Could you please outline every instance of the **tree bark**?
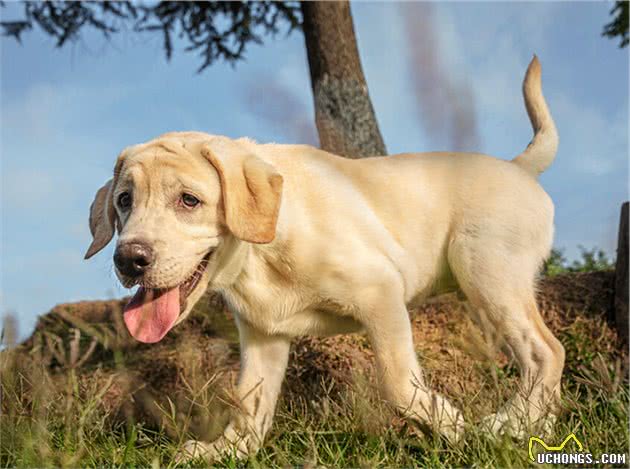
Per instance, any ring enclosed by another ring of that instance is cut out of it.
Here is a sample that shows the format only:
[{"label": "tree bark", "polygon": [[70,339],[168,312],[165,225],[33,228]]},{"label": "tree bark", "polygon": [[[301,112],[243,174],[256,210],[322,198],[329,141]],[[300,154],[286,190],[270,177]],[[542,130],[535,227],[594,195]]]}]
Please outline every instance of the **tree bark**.
[{"label": "tree bark", "polygon": [[314,99],[316,123],[321,149],[352,158],[387,154],[375,115],[360,61],[349,3],[345,1],[335,2],[313,2],[301,2],[303,17],[303,26]]},{"label": "tree bark", "polygon": [[614,305],[615,323],[619,334],[626,344],[628,343],[629,327],[629,202],[624,202],[621,208],[616,265],[615,274],[615,284]]}]

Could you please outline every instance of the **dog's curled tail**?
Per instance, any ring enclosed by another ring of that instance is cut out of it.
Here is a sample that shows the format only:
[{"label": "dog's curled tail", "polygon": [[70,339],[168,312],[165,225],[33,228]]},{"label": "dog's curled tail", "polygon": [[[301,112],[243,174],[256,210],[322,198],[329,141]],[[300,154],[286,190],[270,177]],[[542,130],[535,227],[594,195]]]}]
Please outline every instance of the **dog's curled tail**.
[{"label": "dog's curled tail", "polygon": [[554,160],[557,151],[559,140],[558,133],[542,92],[541,75],[541,65],[535,54],[527,70],[523,83],[523,94],[526,107],[534,133],[534,137],[526,149],[512,161],[532,174],[537,176],[546,170]]}]

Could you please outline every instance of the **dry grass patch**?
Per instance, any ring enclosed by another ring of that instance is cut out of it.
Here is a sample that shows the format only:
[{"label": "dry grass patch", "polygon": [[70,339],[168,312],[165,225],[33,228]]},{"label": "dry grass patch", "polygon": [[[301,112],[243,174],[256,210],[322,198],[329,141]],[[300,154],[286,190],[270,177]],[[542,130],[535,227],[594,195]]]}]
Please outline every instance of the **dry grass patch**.
[{"label": "dry grass patch", "polygon": [[[41,318],[34,335],[25,342],[0,353],[1,392],[0,439],[0,462],[4,466],[170,466],[174,452],[189,433],[208,439],[216,438],[226,423],[234,403],[230,398],[238,370],[238,348],[236,331],[230,317],[216,300],[200,303],[192,317],[156,345],[142,345],[131,340],[121,320],[122,301],[63,304]],[[506,356],[495,357],[468,318],[463,303],[451,295],[411,312],[417,351],[431,385],[450,397],[463,409],[470,427],[462,444],[452,446],[400,419],[379,397],[375,385],[372,353],[364,335],[350,335],[322,339],[302,338],[295,341],[276,421],[264,448],[247,462],[253,466],[321,465],[350,467],[367,466],[454,466],[521,467],[528,464],[526,445],[508,438],[492,441],[473,424],[499,406],[514,390],[517,372]],[[605,451],[628,453],[628,404],[627,353],[607,321],[612,299],[612,272],[598,272],[552,277],[541,282],[539,299],[544,319],[568,350],[564,384],[564,409],[552,440],[574,431],[595,455]],[[5,326],[4,343],[11,345],[11,324]],[[227,459],[222,465],[234,468],[242,463]]]}]

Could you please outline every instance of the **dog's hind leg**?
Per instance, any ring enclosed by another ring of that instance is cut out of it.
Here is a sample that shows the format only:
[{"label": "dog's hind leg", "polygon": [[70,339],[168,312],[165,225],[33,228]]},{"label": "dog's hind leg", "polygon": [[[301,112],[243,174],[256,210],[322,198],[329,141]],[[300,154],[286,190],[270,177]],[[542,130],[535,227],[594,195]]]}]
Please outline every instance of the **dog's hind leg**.
[{"label": "dog's hind leg", "polygon": [[520,380],[519,391],[497,414],[486,419],[493,432],[500,433],[507,432],[518,437],[525,436],[530,426],[548,425],[547,417],[553,418],[550,414],[560,395],[560,384],[564,361],[564,348],[545,325],[538,310],[535,299],[535,278],[540,260],[526,252],[519,255],[510,250],[502,249],[499,242],[492,245],[470,237],[454,238],[449,251],[449,262],[460,286],[473,306],[481,309],[486,313],[487,319],[509,347],[520,368]]},{"label": "dog's hind leg", "polygon": [[362,310],[365,314],[362,322],[367,332],[375,354],[378,377],[382,395],[399,411],[406,417],[417,421],[422,425],[427,426],[454,442],[462,436],[464,423],[461,412],[444,397],[428,389],[423,378],[423,374],[418,362],[412,339],[412,331],[409,316],[403,300],[402,286],[393,281],[385,285],[376,286],[362,291]]}]

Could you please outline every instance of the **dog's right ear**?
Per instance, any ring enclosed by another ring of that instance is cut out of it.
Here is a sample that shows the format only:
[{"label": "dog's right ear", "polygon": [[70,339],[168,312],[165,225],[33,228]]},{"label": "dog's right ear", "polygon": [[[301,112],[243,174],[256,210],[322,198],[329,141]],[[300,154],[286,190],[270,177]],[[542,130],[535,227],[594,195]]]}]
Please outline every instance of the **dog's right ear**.
[{"label": "dog's right ear", "polygon": [[113,237],[116,226],[116,214],[113,199],[113,192],[115,188],[118,177],[121,171],[124,159],[131,147],[122,151],[117,160],[114,170],[114,174],[113,178],[106,182],[97,192],[90,208],[89,225],[93,240],[86,253],[83,259],[88,259],[101,250],[110,242]]},{"label": "dog's right ear", "polygon": [[86,253],[84,259],[88,259],[101,250],[110,242],[113,237],[115,229],[115,210],[113,206],[112,195],[114,177],[103,185],[97,192],[90,208],[89,222],[90,230],[93,236],[93,240]]}]

